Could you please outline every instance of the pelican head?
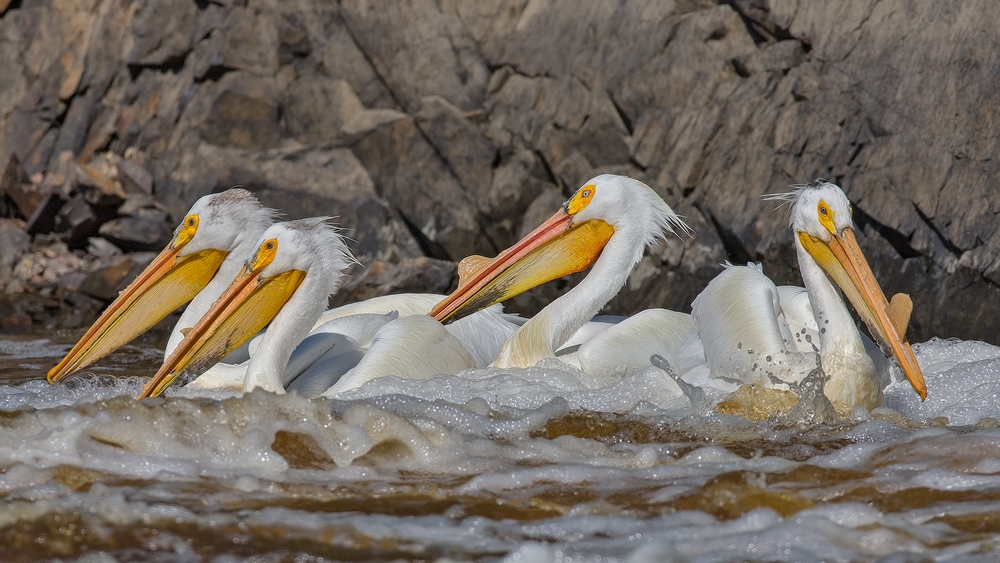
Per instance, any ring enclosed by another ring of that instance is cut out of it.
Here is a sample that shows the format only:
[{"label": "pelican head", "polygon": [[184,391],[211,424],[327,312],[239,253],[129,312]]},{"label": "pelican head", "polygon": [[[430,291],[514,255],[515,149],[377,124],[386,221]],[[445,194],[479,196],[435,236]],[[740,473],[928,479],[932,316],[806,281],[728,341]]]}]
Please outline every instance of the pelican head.
[{"label": "pelican head", "polygon": [[614,234],[621,233],[629,239],[622,247],[626,272],[640,259],[645,247],[677,230],[689,232],[688,228],[661,198],[650,188],[638,180],[623,176],[604,174],[595,177],[582,186],[555,214],[513,246],[491,259],[475,256],[463,260],[459,267],[459,288],[435,307],[430,314],[441,321],[455,319],[516,295],[526,290],[556,278],[585,269],[596,261]]},{"label": "pelican head", "polygon": [[113,302],[61,362],[48,373],[48,381],[54,384],[67,375],[90,365],[146,331],[179,307],[192,300],[215,276],[227,255],[249,237],[255,238],[274,221],[274,211],[261,205],[253,194],[241,188],[234,188],[224,192],[205,196],[196,201],[177,228],[167,246]]},{"label": "pelican head", "polygon": [[[313,218],[274,224],[261,235],[253,254],[217,300],[186,335],[144,389],[140,398],[160,395],[180,374],[197,376],[226,356],[266,326],[272,324],[260,346],[264,353],[251,359],[247,377],[251,378],[261,357],[272,361],[271,372],[282,369],[296,344],[304,338],[326,306],[326,298],[338,288],[343,273],[354,260],[337,230],[326,222],[327,218]],[[288,330],[275,330],[278,325]]]},{"label": "pelican head", "polygon": [[885,297],[855,239],[851,204],[841,188],[829,182],[820,181],[808,185],[796,187],[793,192],[770,197],[792,202],[791,222],[801,268],[807,268],[809,260],[818,265],[843,293],[870,330],[872,335],[882,348],[894,356],[911,384],[922,398],[926,398],[926,388],[921,371],[905,335],[913,303],[903,294],[895,295],[891,303]]},{"label": "pelican head", "polygon": [[592,220],[600,220],[620,231],[627,223],[633,225],[637,233],[641,233],[643,247],[663,238],[666,233],[675,233],[675,228],[687,232],[688,228],[654,190],[642,182],[626,176],[607,174],[603,174],[593,178],[580,188],[563,206],[563,210],[571,219],[571,226]]},{"label": "pelican head", "polygon": [[176,249],[178,258],[205,251],[227,252],[234,248],[238,242],[248,236],[247,225],[253,223],[266,225],[255,230],[252,236],[257,237],[263,229],[272,224],[276,215],[275,211],[260,204],[254,194],[242,188],[232,188],[224,192],[204,196],[196,201],[175,230],[174,235],[168,246]]},{"label": "pelican head", "polygon": [[826,182],[818,182],[798,187],[792,192],[794,196],[790,220],[790,225],[796,233],[806,233],[811,236],[829,243],[833,237],[842,234],[845,229],[853,229],[852,206],[843,191],[836,185]]}]

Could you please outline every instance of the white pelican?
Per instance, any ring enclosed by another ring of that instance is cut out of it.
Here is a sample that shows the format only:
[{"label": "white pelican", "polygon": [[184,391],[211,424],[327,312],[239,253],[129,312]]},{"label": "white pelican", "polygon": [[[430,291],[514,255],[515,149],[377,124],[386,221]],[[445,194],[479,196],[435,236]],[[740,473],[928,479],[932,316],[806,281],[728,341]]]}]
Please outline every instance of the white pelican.
[{"label": "white pelican", "polygon": [[[207,313],[199,320],[145,388],[139,398],[160,395],[178,376],[200,374],[269,324],[244,366],[234,366],[234,377],[225,381],[241,381],[244,392],[259,387],[279,394],[290,388],[314,397],[337,381],[336,391],[352,388],[381,375],[400,375],[412,378],[425,378],[478,366],[476,358],[449,330],[427,315],[400,316],[365,313],[385,307],[370,304],[347,307],[347,315],[333,317],[310,334],[322,314],[328,296],[338,289],[342,275],[352,259],[340,235],[321,218],[274,224],[262,235],[256,252]],[[418,310],[424,298],[404,298]]]},{"label": "white pelican", "polygon": [[[333,395],[358,387],[372,379],[388,375],[397,375],[410,378],[425,378],[440,374],[451,374],[470,367],[488,367],[503,343],[525,321],[520,317],[503,313],[499,304],[445,326],[446,337],[439,324],[425,315],[444,296],[432,294],[401,294],[373,298],[324,312],[306,338],[296,345],[281,375],[282,384],[286,390],[294,389],[304,396]],[[234,355],[211,367],[187,386],[196,389],[249,389],[257,384],[245,385],[250,359],[261,350],[263,331],[247,343],[245,360],[235,363],[227,363]],[[264,386],[280,393],[275,382]],[[431,353],[436,347],[445,350]]]},{"label": "white pelican", "polygon": [[882,348],[893,355],[916,391],[925,399],[926,389],[921,371],[905,335],[912,305],[907,296],[897,294],[889,304],[855,241],[850,202],[840,188],[825,181],[796,188],[793,192],[770,198],[791,201],[791,223],[798,262],[808,300],[793,288],[778,289],[757,267],[729,266],[695,299],[692,309],[710,375],[716,379],[773,386],[772,376],[780,381],[799,381],[817,366],[815,351],[818,347],[820,363],[828,379],[823,390],[838,411],[845,412],[858,405],[871,409],[882,406],[882,384],[838,288],[843,292]]},{"label": "white pelican", "polygon": [[[545,307],[506,341],[495,362],[495,367],[528,367],[545,358],[557,357],[560,351],[624,285],[633,267],[641,258],[646,247],[678,230],[689,232],[689,228],[650,187],[626,176],[599,175],[579,189],[556,214],[495,259],[472,257],[464,266],[469,270],[466,281],[430,313],[441,321],[459,317],[470,306],[474,309],[508,298],[534,286],[593,265],[592,270],[581,283]],[[575,355],[560,356],[597,378],[606,380],[650,365],[650,356],[654,354],[675,358],[687,334],[695,330],[689,315],[661,309],[649,309],[601,331],[593,338],[582,338]]]},{"label": "white pelican", "polygon": [[[365,349],[370,345],[377,330],[395,318],[416,315],[425,315],[445,296],[434,294],[396,294],[375,297],[359,302],[346,304],[323,312],[315,322],[309,336],[296,347],[289,361],[286,376],[306,370],[313,371],[321,366],[315,365],[322,357],[348,353],[345,347]],[[256,350],[264,333],[262,331],[230,354],[222,361],[211,367],[187,386],[198,389],[242,389],[250,357]]]},{"label": "white pelican", "polygon": [[261,205],[252,193],[240,188],[233,188],[223,192],[205,196],[196,201],[175,231],[170,243],[108,307],[67,355],[48,374],[48,381],[54,384],[70,373],[80,370],[119,348],[150,328],[185,303],[191,302],[176,324],[166,346],[165,354],[169,355],[183,337],[182,329],[193,326],[220,294],[242,266],[243,260],[251,251],[258,238],[274,220],[275,211]]},{"label": "white pelican", "polygon": [[[473,258],[467,266],[474,273],[431,314],[444,321],[462,314],[466,306],[478,307],[508,298],[528,288],[594,263],[594,269],[576,288],[554,301],[508,340],[495,363],[500,367],[525,367],[557,354],[568,338],[619,290],[648,242],[683,225],[657,195],[638,181],[616,176],[599,176],[580,189],[559,212],[515,245],[492,260]],[[890,349],[920,396],[926,396],[922,375],[903,333],[909,318],[905,295],[888,304],[854,241],[849,204],[838,188],[830,187],[802,189],[794,194],[796,212],[792,214],[799,259],[817,321],[816,328],[823,365],[831,379],[826,388],[835,405],[874,405],[881,392],[871,376],[870,361],[831,278],[841,287],[884,347]],[[695,311],[699,332],[710,366],[721,365],[727,369],[717,376],[754,381],[753,362],[747,358],[798,364],[797,369],[816,366],[815,353],[795,356],[790,350],[813,350],[800,331],[810,321],[803,313],[803,300],[789,289],[785,317],[795,317],[797,338],[779,326],[779,291],[754,268],[729,268],[703,292]],[[585,341],[576,356],[581,368],[589,373],[600,371],[602,357],[609,364],[647,366],[651,348],[657,344],[669,349],[668,353],[656,352],[674,365],[681,351],[678,344],[694,329],[680,313],[652,309],[665,321],[655,328],[640,322],[647,310],[601,334],[615,344],[601,347]],[[757,381],[765,381],[766,372],[757,371]]]}]

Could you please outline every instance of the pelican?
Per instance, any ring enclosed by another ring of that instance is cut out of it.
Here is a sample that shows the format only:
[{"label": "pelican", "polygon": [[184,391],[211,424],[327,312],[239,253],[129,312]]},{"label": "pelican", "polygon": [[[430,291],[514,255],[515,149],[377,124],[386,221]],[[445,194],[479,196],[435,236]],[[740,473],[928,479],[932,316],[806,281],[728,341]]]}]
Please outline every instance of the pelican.
[{"label": "pelican", "polygon": [[70,373],[80,370],[119,348],[150,328],[185,303],[191,302],[176,324],[168,340],[164,354],[169,355],[183,337],[183,329],[192,326],[207,310],[242,266],[243,260],[263,232],[274,220],[276,212],[261,205],[252,193],[240,188],[233,188],[223,192],[205,196],[196,201],[175,231],[169,244],[111,304],[70,351],[48,374],[48,381],[54,384]]},{"label": "pelican", "polygon": [[[434,305],[442,299],[443,295],[410,293],[379,296],[359,302],[346,304],[323,312],[316,321],[308,337],[295,348],[286,368],[286,377],[309,370],[310,374],[322,366],[317,364],[325,356],[334,356],[346,354],[345,346],[362,350],[370,345],[378,329],[396,318],[415,315],[426,315]],[[188,387],[196,389],[242,389],[251,355],[257,350],[264,332],[262,331],[189,383]]]},{"label": "pelican", "polygon": [[[308,336],[295,347],[282,373],[282,384],[285,390],[294,390],[309,398],[321,395],[331,396],[356,388],[373,379],[391,374],[412,378],[425,378],[440,374],[450,374],[472,367],[488,367],[503,343],[524,321],[521,317],[504,313],[498,304],[443,327],[451,336],[443,334],[440,324],[425,315],[444,296],[432,294],[401,294],[378,297],[332,309],[323,313]],[[234,354],[211,367],[187,385],[194,389],[250,390],[254,385],[245,385],[250,359],[258,353],[267,353],[260,347],[263,331],[247,343],[246,360],[227,364]],[[282,393],[275,383],[266,387]],[[428,353],[435,348],[446,350]]]},{"label": "pelican", "polygon": [[493,365],[503,368],[533,366],[542,359],[559,357],[602,382],[648,366],[652,353],[675,359],[687,335],[695,330],[690,315],[661,309],[649,309],[611,326],[597,327],[587,324],[601,308],[616,295],[643,254],[645,248],[678,231],[689,233],[690,229],[651,188],[632,178],[608,174],[597,176],[578,189],[557,213],[513,246],[491,260],[480,257],[466,259],[467,280],[453,293],[435,307],[431,314],[441,321],[458,318],[470,307],[477,308],[506,299],[536,285],[593,266],[581,283],[545,307],[507,340],[500,351]]},{"label": "pelican", "polygon": [[[355,387],[382,375],[401,375],[413,378],[429,378],[441,373],[452,373],[478,366],[476,355],[440,323],[425,315],[400,316],[394,311],[387,315],[370,312],[383,309],[384,305],[358,304],[336,314],[322,311],[328,296],[339,288],[343,273],[353,259],[341,236],[322,218],[274,224],[261,236],[255,253],[169,357],[140,394],[140,398],[159,395],[181,375],[199,375],[269,324],[245,365],[233,369],[245,392],[259,387],[280,394],[291,388],[313,397],[333,386],[337,392]],[[419,310],[428,297],[410,297],[403,300]],[[321,317],[330,319],[313,330]],[[316,338],[317,345],[302,344]]]},{"label": "pelican", "polygon": [[841,290],[882,348],[895,358],[916,392],[926,399],[926,386],[919,366],[905,335],[913,303],[901,293],[888,302],[856,242],[850,201],[837,185],[819,181],[770,198],[789,201],[796,254],[805,289],[778,287],[755,266],[729,266],[693,301],[692,312],[704,350],[704,360],[712,378],[741,383],[757,383],[769,388],[779,381],[797,382],[817,366],[816,352],[827,381],[823,391],[840,413],[860,404],[870,410],[883,405],[883,385],[841,295]]},{"label": "pelican", "polygon": [[[700,362],[714,368],[712,375],[742,382],[765,381],[767,370],[752,371],[754,360],[781,362],[803,376],[816,366],[816,356],[801,329],[814,322],[823,368],[830,377],[826,389],[835,406],[880,406],[881,392],[859,336],[831,279],[843,290],[883,347],[891,351],[916,391],[924,398],[926,391],[914,354],[903,336],[909,315],[908,297],[900,296],[889,305],[854,240],[850,204],[839,188],[828,184],[800,189],[785,198],[795,201],[792,223],[811,315],[804,312],[801,291],[783,290],[787,307],[783,313],[775,285],[754,268],[729,268],[700,295],[691,319],[678,312],[647,310],[580,344],[575,360],[585,372],[621,372],[621,367],[648,365],[650,349],[659,344],[669,353],[656,352],[673,365],[688,351],[676,342],[687,340],[695,329],[705,350]],[[431,312],[440,321],[460,316],[468,306],[478,307],[502,300],[541,283],[594,264],[594,268],[578,286],[543,309],[505,343],[494,365],[501,367],[525,367],[557,355],[567,339],[619,290],[647,244],[673,230],[687,230],[677,217],[647,186],[626,177],[604,175],[587,182],[552,218],[493,260],[473,256],[466,266],[474,274]],[[657,317],[667,321],[654,328],[642,317]],[[793,319],[797,338],[786,324]]]}]

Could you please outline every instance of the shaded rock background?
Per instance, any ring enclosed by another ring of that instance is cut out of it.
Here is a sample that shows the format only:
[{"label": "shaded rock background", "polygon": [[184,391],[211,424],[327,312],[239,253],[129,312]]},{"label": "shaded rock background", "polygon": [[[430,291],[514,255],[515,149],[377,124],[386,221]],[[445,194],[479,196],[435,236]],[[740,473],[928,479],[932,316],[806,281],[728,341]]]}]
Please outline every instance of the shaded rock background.
[{"label": "shaded rock background", "polygon": [[[725,261],[760,261],[778,283],[799,283],[786,214],[758,196],[823,176],[841,185],[854,203],[859,239],[887,293],[909,292],[915,303],[911,340],[947,335],[998,342],[993,321],[1000,313],[1000,196],[994,188],[1000,111],[1000,3],[963,2],[742,0],[729,1],[415,0],[407,3],[217,0],[39,2],[0,0],[0,164],[5,165],[0,212],[0,283],[5,289],[1,330],[85,324],[169,237],[172,227],[196,197],[242,184],[289,218],[325,214],[345,225],[366,268],[355,271],[339,302],[394,291],[446,291],[454,281],[454,261],[472,253],[492,255],[554,211],[559,202],[597,172],[625,173],[649,183],[698,233],[648,252],[609,310],[626,314],[652,305],[684,310]],[[562,279],[515,300],[510,307],[529,314],[574,282]]]}]

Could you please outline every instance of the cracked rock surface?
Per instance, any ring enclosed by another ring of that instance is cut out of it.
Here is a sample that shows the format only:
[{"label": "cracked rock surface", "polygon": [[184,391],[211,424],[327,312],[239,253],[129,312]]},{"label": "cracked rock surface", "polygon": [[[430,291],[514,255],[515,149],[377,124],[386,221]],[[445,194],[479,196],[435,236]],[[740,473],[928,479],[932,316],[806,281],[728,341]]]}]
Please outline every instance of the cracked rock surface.
[{"label": "cracked rock surface", "polygon": [[[153,195],[143,214],[120,215],[98,233],[114,243],[116,229],[134,232],[150,220],[149,245],[122,250],[149,251],[199,196],[240,184],[289,217],[332,215],[347,229],[373,288],[440,291],[453,277],[452,263],[471,253],[493,255],[550,213],[585,180],[602,171],[627,174],[651,185],[697,232],[647,253],[609,311],[625,314],[656,305],[683,311],[725,262],[760,261],[777,283],[799,283],[786,212],[759,197],[822,177],[841,185],[852,200],[859,241],[886,293],[908,292],[915,304],[909,337],[953,336],[998,342],[993,320],[1000,314],[1000,199],[995,188],[1000,120],[1000,4],[986,0],[964,2],[745,0],[655,0],[578,2],[574,0],[418,0],[405,4],[344,0],[338,3],[302,0],[136,1],[90,0],[86,2],[0,2],[0,166],[16,157],[41,197],[58,188],[69,157],[84,167],[103,157],[120,162],[125,193]],[[0,215],[11,219],[0,234],[12,243],[0,251],[0,282],[9,287],[25,258],[41,264],[24,236],[12,234],[32,218],[18,215],[11,193],[0,194]],[[515,299],[510,308],[530,315],[575,281],[560,280]],[[91,232],[88,215],[68,209],[58,214],[83,236],[62,241],[81,254]],[[144,168],[130,174],[127,150],[145,154]],[[422,283],[421,267],[440,274]]]}]

